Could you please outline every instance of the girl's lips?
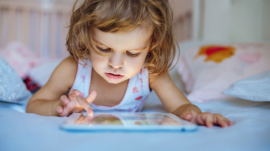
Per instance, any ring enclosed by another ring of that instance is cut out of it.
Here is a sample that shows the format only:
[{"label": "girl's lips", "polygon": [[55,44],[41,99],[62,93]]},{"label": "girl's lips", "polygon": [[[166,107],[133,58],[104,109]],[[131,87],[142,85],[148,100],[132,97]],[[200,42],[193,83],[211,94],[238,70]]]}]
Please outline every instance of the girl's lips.
[{"label": "girl's lips", "polygon": [[117,75],[110,73],[106,73],[106,76],[110,79],[120,79],[124,76],[122,75]]}]

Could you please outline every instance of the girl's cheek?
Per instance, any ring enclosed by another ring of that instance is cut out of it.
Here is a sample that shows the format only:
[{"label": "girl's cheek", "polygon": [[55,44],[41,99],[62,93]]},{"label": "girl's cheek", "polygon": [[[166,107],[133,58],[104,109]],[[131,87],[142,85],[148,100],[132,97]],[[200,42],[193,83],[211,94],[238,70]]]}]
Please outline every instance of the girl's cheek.
[{"label": "girl's cheek", "polygon": [[93,64],[98,63],[104,63],[107,59],[108,61],[108,57],[104,57],[96,54],[92,54],[94,55],[90,56],[91,62],[92,64],[95,63]]}]

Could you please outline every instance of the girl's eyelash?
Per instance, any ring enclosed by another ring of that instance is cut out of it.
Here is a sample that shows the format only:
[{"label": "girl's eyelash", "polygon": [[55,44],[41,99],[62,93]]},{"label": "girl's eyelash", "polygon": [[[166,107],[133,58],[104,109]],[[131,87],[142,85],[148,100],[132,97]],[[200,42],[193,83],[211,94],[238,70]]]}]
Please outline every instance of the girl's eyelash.
[{"label": "girl's eyelash", "polygon": [[132,57],[135,57],[139,55],[141,53],[134,53],[136,54],[132,53],[131,53],[127,51],[126,53],[128,53],[126,54]]},{"label": "girl's eyelash", "polygon": [[[111,49],[109,48],[104,49],[97,46],[96,46],[98,50],[104,53],[108,53],[111,52]],[[128,51],[125,53],[129,56],[133,57],[137,57],[140,53],[137,53],[133,54],[135,53],[131,53]]]},{"label": "girl's eyelash", "polygon": [[102,52],[107,53],[111,52],[111,49],[110,48],[104,49],[97,46],[97,49]]}]

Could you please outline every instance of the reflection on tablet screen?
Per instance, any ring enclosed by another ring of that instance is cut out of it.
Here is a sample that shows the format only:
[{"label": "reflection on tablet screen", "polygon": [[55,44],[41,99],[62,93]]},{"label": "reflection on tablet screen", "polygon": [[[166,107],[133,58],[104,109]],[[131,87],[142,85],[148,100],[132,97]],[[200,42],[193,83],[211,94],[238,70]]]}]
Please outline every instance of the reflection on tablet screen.
[{"label": "reflection on tablet screen", "polygon": [[173,119],[166,115],[160,114],[149,114],[145,113],[127,114],[121,114],[117,113],[113,114],[109,113],[99,113],[92,115],[94,116],[88,115],[84,113],[76,120],[75,124],[82,125],[130,125],[168,125],[181,125],[181,123]]}]

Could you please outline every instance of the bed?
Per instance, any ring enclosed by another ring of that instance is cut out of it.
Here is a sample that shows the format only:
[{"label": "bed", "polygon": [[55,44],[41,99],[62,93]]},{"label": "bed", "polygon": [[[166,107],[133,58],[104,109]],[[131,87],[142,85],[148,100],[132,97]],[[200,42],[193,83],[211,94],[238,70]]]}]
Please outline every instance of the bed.
[{"label": "bed", "polygon": [[[0,102],[0,150],[6,151],[29,150],[42,150],[46,151],[51,150],[186,150],[197,150],[204,151],[215,150],[226,151],[230,150],[259,151],[270,151],[270,102],[257,102],[245,100],[237,98],[223,99],[218,99],[210,102],[200,103],[193,102],[203,111],[206,112],[219,113],[236,124],[227,128],[221,128],[216,126],[210,129],[203,126],[199,126],[197,131],[191,132],[98,132],[94,133],[86,132],[68,132],[60,129],[60,125],[67,117],[48,117],[25,113],[26,104],[30,97],[23,99],[21,104]],[[228,17],[230,10],[234,10],[234,15],[242,12],[237,12],[236,8],[245,9],[256,3],[250,0],[248,4],[242,0],[237,0],[233,1],[229,0],[206,0],[194,1],[192,7],[189,5],[188,9],[183,12],[179,11],[179,14],[175,26],[179,28],[179,34],[181,52],[185,52],[196,46],[209,43],[209,41],[217,43],[232,42],[255,41],[270,41],[269,32],[265,30],[269,23],[266,19],[260,28],[253,23],[249,28],[241,29],[230,26],[215,26],[209,23],[209,19],[218,19],[221,25],[230,19],[236,19]],[[8,25],[7,20],[1,26],[1,46],[9,42],[9,41],[20,40],[24,41],[40,58],[55,58],[67,55],[62,42],[56,43],[46,40],[46,34],[38,33],[35,35],[27,35],[30,39],[21,38],[23,34],[28,34],[27,32],[16,35],[15,33],[6,33]],[[37,13],[42,16],[40,21],[47,23],[49,18],[64,23],[63,19],[67,15],[66,10],[62,10],[57,6],[55,11],[51,11],[51,17],[45,18],[49,11],[46,6],[46,11],[39,11],[37,4],[29,5],[37,10],[31,11],[21,3],[17,3],[13,1],[0,1],[0,14],[3,22],[3,17],[7,13],[15,14],[24,10],[23,8],[15,11],[20,5],[28,9],[23,13],[27,20],[27,13],[31,12],[33,17]],[[166,112],[156,94],[152,92],[146,101],[142,112]],[[185,93],[185,86],[181,80],[176,68],[169,72],[175,84]],[[256,11],[267,7],[270,3],[262,0],[259,0],[256,4],[256,10],[252,11],[253,16],[246,20],[248,22],[256,18]],[[60,61],[59,59],[53,62],[49,59],[50,64],[44,65],[44,67],[49,69],[43,72],[48,75]],[[242,35],[247,30],[255,31],[250,35]],[[56,24],[52,23],[47,27],[56,29]],[[269,12],[265,11],[261,17],[266,17]],[[214,16],[210,14],[217,9],[222,10],[216,12]],[[234,22],[240,26],[247,22]],[[4,35],[9,35],[9,39],[3,40]],[[39,39],[34,46],[32,39]],[[40,79],[36,79],[44,82],[48,76]],[[13,10],[7,11],[9,6],[13,6]],[[184,34],[180,32],[184,30],[186,37],[180,37]],[[35,74],[40,70],[37,70],[29,74]],[[36,28],[41,28],[37,21]],[[209,3],[215,3],[215,6],[210,6]],[[50,49],[43,46],[49,44]],[[186,4],[183,0],[179,4]],[[192,21],[192,28],[188,28]],[[25,26],[32,27],[26,23]],[[223,31],[219,29],[226,27]],[[43,30],[47,29],[44,25]],[[30,1],[34,3],[38,1]],[[59,20],[56,19],[57,15]]]},{"label": "bed", "polygon": [[[237,99],[230,100],[219,100],[207,103],[195,103],[202,111],[206,111],[214,113],[219,113],[228,118],[236,124],[228,128],[213,127],[211,130],[203,126],[199,126],[198,130],[194,132],[150,132],[146,133],[128,132],[103,132],[95,133],[69,132],[61,130],[60,125],[67,117],[48,117],[24,113],[26,107],[21,105],[2,103],[0,105],[0,150],[45,150],[43,151],[52,150],[199,150],[203,151],[216,150],[225,151],[232,150],[236,150],[255,151],[253,150],[268,151],[270,147],[270,102],[265,103],[260,103]],[[155,93],[151,93],[144,107],[143,112],[165,112]]]}]

